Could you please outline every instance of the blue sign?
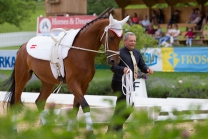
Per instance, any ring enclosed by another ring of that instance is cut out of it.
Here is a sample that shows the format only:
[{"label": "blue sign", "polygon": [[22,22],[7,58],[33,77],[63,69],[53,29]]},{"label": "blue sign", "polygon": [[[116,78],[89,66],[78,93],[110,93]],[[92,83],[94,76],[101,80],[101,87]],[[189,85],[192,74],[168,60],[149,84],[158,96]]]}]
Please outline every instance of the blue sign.
[{"label": "blue sign", "polygon": [[[200,47],[201,48],[194,47],[196,48],[174,48],[172,56],[171,56],[174,61],[175,61],[174,66],[174,71],[177,72],[208,72],[208,48],[204,48]],[[170,58],[169,60],[171,60]],[[171,61],[170,62],[171,64]]]},{"label": "blue sign", "polygon": [[0,69],[3,70],[10,70],[14,68],[14,66],[16,59],[17,50],[0,50]]}]

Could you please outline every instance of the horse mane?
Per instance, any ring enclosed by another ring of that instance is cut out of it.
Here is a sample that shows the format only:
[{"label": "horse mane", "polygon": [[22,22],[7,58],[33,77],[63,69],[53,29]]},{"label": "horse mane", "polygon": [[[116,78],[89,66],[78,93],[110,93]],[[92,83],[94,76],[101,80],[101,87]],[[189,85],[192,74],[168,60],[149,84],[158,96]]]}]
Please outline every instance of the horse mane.
[{"label": "horse mane", "polygon": [[79,33],[90,25],[97,21],[97,20],[109,18],[107,17],[99,17],[87,23],[86,24],[86,25],[81,28],[79,32]]}]

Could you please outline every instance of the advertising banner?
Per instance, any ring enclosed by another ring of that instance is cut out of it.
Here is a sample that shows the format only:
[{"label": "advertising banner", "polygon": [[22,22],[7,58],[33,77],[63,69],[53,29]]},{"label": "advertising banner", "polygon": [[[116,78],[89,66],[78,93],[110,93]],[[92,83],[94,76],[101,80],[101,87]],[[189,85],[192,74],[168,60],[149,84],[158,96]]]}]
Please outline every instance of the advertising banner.
[{"label": "advertising banner", "polygon": [[[170,72],[208,72],[208,48],[204,47],[195,47],[189,48],[186,47],[182,48],[149,48],[141,51],[142,54],[146,64],[155,71]],[[1,50],[0,53],[0,69],[5,69],[5,70],[9,69],[13,69],[14,63],[15,63],[17,50]]]},{"label": "advertising banner", "polygon": [[76,29],[81,28],[89,22],[96,18],[97,18],[97,16],[89,15],[85,15],[81,16],[67,16],[45,17],[38,17],[37,22],[37,35],[49,36],[50,34],[50,30],[54,28],[62,28],[66,30],[72,29]]},{"label": "advertising banner", "polygon": [[16,56],[17,50],[1,50],[0,53],[0,70],[9,70],[13,69],[16,58]]},{"label": "advertising banner", "polygon": [[146,64],[150,67],[155,71],[172,72],[208,72],[208,48],[204,47],[197,47],[191,48],[184,47],[180,48],[151,48],[144,50],[141,51],[144,57]]},{"label": "advertising banner", "polygon": [[201,47],[202,48],[172,48],[166,49],[164,50],[166,51],[162,52],[163,56],[163,71],[182,72],[208,72],[208,48],[204,47],[205,48]]}]

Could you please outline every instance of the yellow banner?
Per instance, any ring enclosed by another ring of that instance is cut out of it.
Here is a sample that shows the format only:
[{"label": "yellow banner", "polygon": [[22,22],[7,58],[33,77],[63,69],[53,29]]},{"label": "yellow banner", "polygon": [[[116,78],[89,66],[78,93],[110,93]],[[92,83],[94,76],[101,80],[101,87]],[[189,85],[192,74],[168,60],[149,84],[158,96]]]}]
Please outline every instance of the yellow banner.
[{"label": "yellow banner", "polygon": [[170,63],[175,63],[174,56],[175,58],[175,54],[173,52],[173,48],[162,48],[162,71],[170,72],[174,72],[174,66]]}]

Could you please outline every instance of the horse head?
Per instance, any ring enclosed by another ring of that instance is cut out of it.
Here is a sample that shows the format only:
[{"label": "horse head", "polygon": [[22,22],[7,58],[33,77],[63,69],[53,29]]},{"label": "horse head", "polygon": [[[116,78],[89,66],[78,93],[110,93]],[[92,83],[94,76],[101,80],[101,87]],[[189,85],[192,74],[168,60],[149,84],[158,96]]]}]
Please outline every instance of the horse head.
[{"label": "horse head", "polygon": [[[117,20],[113,18],[111,14],[110,13],[109,20],[109,25],[105,27],[104,32],[101,38],[101,41],[102,43],[105,47],[105,51],[107,55],[107,63],[111,65],[115,65],[119,63],[120,62],[119,55],[119,44],[121,40],[123,32],[122,27],[128,20],[129,18],[129,16],[120,21]],[[105,39],[104,37],[105,35]]]}]

